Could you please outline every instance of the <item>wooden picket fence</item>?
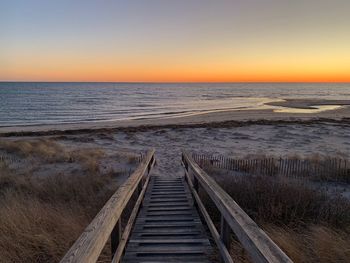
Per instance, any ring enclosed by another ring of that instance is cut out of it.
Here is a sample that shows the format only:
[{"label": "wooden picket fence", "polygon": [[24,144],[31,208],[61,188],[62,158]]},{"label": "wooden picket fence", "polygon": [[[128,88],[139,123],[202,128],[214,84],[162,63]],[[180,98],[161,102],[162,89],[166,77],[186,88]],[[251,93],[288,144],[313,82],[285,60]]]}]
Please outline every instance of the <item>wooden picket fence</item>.
[{"label": "wooden picket fence", "polygon": [[12,156],[0,155],[0,163],[19,163],[23,161],[19,158],[17,158]]},{"label": "wooden picket fence", "polygon": [[193,153],[194,160],[202,167],[214,167],[228,170],[244,172],[251,174],[273,176],[282,176],[298,178],[303,177],[332,181],[343,181],[350,182],[350,166],[348,160],[339,158],[333,158],[322,160],[297,159],[279,158],[244,159],[234,159],[219,155],[206,155]]}]

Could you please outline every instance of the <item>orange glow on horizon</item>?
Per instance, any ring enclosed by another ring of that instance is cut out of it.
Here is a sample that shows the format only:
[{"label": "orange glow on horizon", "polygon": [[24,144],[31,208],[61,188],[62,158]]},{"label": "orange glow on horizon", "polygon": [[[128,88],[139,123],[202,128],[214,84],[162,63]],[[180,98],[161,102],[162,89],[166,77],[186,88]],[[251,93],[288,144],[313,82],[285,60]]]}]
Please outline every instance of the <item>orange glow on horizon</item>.
[{"label": "orange glow on horizon", "polygon": [[258,54],[249,56],[227,56],[224,50],[215,52],[216,56],[205,53],[190,56],[186,54],[179,55],[173,54],[169,55],[161,52],[156,57],[133,57],[127,55],[123,57],[109,58],[105,56],[92,55],[88,56],[69,54],[46,54],[41,57],[29,55],[11,58],[8,63],[0,64],[0,81],[48,81],[99,82],[350,82],[350,60],[339,55],[335,57],[329,56],[309,56],[305,54],[301,54],[298,59],[293,58],[293,54],[288,56],[268,55],[262,56]]},{"label": "orange glow on horizon", "polygon": [[148,67],[141,65],[132,65],[118,66],[105,63],[97,63],[93,65],[79,65],[60,63],[62,64],[50,64],[46,64],[33,66],[25,65],[10,68],[0,69],[0,81],[44,81],[103,82],[350,82],[350,73],[348,69],[341,69],[341,68],[329,70],[327,68],[307,66],[298,68],[294,66],[254,65],[250,66],[249,64],[236,66],[204,65],[200,67],[197,65],[191,65],[163,67],[154,65]]},{"label": "orange glow on horizon", "polygon": [[143,82],[350,82],[350,17],[348,13],[350,1],[311,0],[307,1],[254,0],[250,1],[209,1],[202,1],[175,1],[103,1],[36,1],[4,1],[1,10],[0,81],[48,81]]},{"label": "orange glow on horizon", "polygon": [[27,81],[70,82],[350,82],[350,74],[344,70],[337,72],[331,72],[322,71],[320,72],[310,71],[298,72],[268,69],[251,70],[251,72],[242,70],[202,70],[178,69],[168,70],[160,68],[151,68],[147,70],[137,69],[133,70],[131,69],[127,70],[83,67],[72,69],[67,69],[56,67],[51,68],[43,68],[39,70],[28,71],[16,70],[9,72],[3,76],[0,74],[0,81]]}]

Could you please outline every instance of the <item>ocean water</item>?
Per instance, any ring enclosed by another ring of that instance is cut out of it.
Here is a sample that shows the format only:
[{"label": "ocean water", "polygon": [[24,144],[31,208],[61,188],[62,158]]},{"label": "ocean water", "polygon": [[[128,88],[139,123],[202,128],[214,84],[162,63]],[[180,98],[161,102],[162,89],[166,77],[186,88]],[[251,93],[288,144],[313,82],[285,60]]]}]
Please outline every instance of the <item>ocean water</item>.
[{"label": "ocean water", "polygon": [[160,83],[155,84],[147,83],[52,83],[0,82],[0,127],[10,126],[37,125],[65,123],[76,123],[110,121],[129,119],[174,117],[195,114],[210,111],[233,109],[260,109],[273,108],[264,104],[264,103],[281,99],[292,98],[335,99],[350,99],[350,83],[323,84],[305,83],[174,83],[170,84]]}]

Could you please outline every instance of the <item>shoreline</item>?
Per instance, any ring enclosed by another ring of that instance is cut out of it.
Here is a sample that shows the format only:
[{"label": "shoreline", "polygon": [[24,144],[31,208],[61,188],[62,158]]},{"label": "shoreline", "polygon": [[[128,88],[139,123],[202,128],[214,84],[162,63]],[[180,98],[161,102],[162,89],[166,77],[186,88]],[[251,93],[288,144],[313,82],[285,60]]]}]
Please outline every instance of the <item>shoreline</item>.
[{"label": "shoreline", "polygon": [[[211,111],[189,114],[185,116],[173,116],[158,118],[149,118],[129,120],[109,121],[79,123],[18,126],[14,126],[0,127],[0,137],[21,136],[35,136],[46,135],[73,134],[93,132],[122,131],[140,131],[167,128],[190,128],[213,127],[237,127],[258,124],[267,124],[272,125],[277,124],[300,123],[310,124],[314,123],[329,122],[340,124],[350,124],[350,100],[316,100],[306,99],[302,100],[296,99],[289,99],[276,102],[265,103],[270,106],[276,106],[276,109],[242,110],[225,110]],[[342,107],[331,110],[320,111],[312,113],[307,113],[293,112],[293,109],[316,109],[315,105],[336,105]],[[281,108],[292,109],[291,112],[285,111],[281,112],[277,110]]]},{"label": "shoreline", "polygon": [[225,128],[240,127],[254,125],[278,125],[301,124],[309,125],[313,124],[330,123],[341,125],[350,125],[350,117],[333,118],[327,117],[301,117],[291,116],[287,119],[277,118],[273,118],[265,119],[261,118],[251,119],[236,119],[212,121],[210,119],[206,121],[192,121],[194,122],[179,121],[171,123],[165,122],[161,123],[155,122],[148,122],[144,123],[140,122],[118,123],[113,123],[113,125],[103,126],[105,125],[90,125],[92,124],[84,125],[78,124],[65,127],[59,126],[34,126],[25,127],[28,129],[14,129],[11,126],[8,131],[0,127],[0,137],[44,136],[57,135],[69,135],[89,133],[114,132],[116,131],[125,132],[130,132],[147,131],[161,129],[172,129],[195,128]]},{"label": "shoreline", "polygon": [[317,109],[316,105],[317,106],[330,106],[328,105],[337,106],[349,106],[350,104],[350,100],[331,100],[311,99],[285,99],[287,100],[283,100],[270,102],[265,103],[265,105],[294,108],[297,109]]}]

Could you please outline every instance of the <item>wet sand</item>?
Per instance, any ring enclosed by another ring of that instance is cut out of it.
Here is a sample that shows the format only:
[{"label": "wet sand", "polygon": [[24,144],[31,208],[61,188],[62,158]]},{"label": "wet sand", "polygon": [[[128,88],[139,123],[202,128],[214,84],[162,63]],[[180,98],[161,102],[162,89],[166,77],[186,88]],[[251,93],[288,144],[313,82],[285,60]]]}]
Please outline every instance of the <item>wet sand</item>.
[{"label": "wet sand", "polygon": [[287,99],[289,100],[285,100],[276,102],[270,102],[265,104],[267,105],[278,106],[294,108],[305,109],[313,109],[318,108],[314,106],[318,106],[332,105],[339,106],[349,106],[350,104],[350,100],[329,100],[309,99]]},{"label": "wet sand", "polygon": [[[312,123],[324,122],[325,121],[345,124],[350,122],[350,100],[297,100],[292,99],[269,103],[269,109],[253,110],[227,110],[197,113],[179,117],[171,117],[148,119],[125,120],[102,122],[77,123],[73,124],[47,125],[28,126],[0,127],[0,136],[27,135],[34,135],[55,134],[96,131],[117,130],[139,130],[165,128],[217,127],[242,126],[254,124],[279,124],[295,122]],[[310,110],[317,109],[314,105],[327,106],[339,106],[335,109],[322,111],[317,110],[314,112],[306,111],[306,113],[298,111],[296,113],[293,109],[301,109]],[[271,110],[271,106],[276,107]],[[277,111],[282,109],[282,113]]]}]

